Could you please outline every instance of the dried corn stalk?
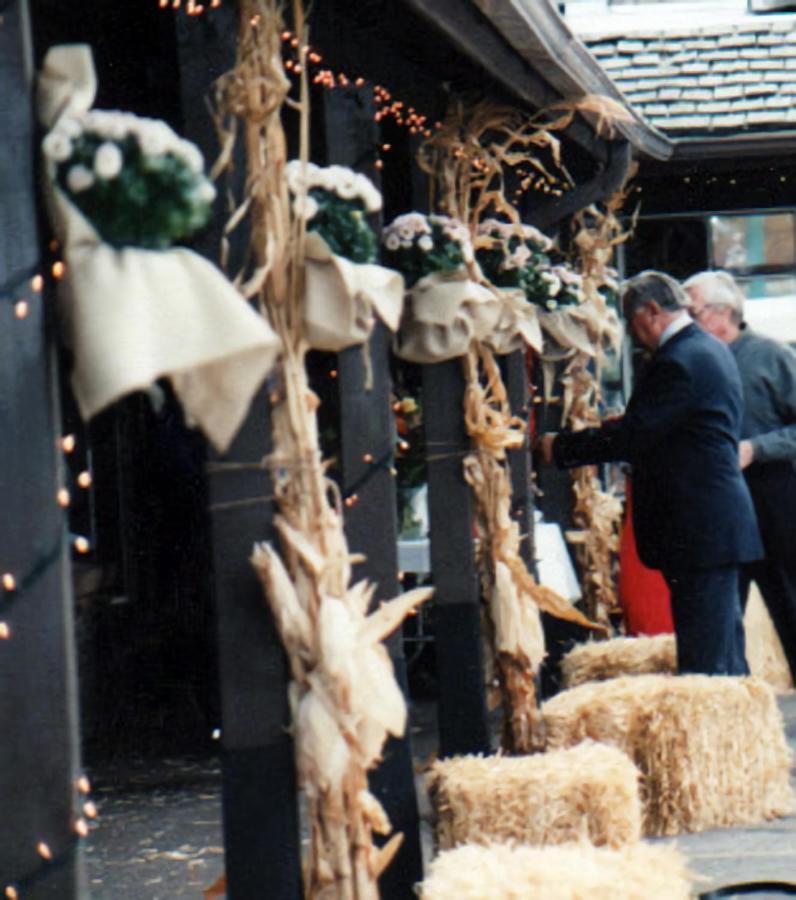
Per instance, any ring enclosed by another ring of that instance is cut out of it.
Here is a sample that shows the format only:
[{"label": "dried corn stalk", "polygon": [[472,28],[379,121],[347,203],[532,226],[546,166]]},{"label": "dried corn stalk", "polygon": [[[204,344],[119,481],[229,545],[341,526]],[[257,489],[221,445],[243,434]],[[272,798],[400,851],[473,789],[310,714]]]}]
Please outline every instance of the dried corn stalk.
[{"label": "dried corn stalk", "polygon": [[[410,592],[367,615],[375,589],[362,582],[351,585],[351,562],[333,486],[325,477],[318,441],[316,410],[318,402],[309,385],[305,365],[307,348],[300,305],[305,235],[302,220],[291,215],[285,178],[286,142],[280,116],[290,90],[281,62],[282,7],[278,0],[241,0],[239,49],[236,67],[216,83],[215,112],[222,143],[219,171],[231,163],[238,129],[245,145],[247,165],[246,197],[231,216],[228,232],[246,218],[251,233],[249,274],[243,289],[257,300],[284,343],[280,388],[275,392],[272,422],[273,451],[269,458],[279,512],[275,520],[283,557],[266,543],[255,546],[252,561],[262,582],[288,656],[292,677],[290,696],[299,778],[307,794],[311,835],[305,873],[305,895],[316,900],[373,900],[378,897],[377,879],[401,843],[401,835],[394,836],[380,851],[373,846],[372,833],[390,834],[390,824],[379,802],[368,791],[366,771],[379,760],[387,734],[403,734],[407,710],[382,641],[414,607],[431,594],[428,590]],[[308,96],[306,79],[302,78],[299,104],[301,158],[307,160]],[[301,1],[293,3],[293,28],[305,43]]]},{"label": "dried corn stalk", "polygon": [[[605,212],[592,205],[575,217],[575,241],[586,299],[579,311],[585,318],[588,333],[594,347],[593,356],[576,351],[566,366],[561,382],[564,398],[562,421],[575,430],[599,425],[600,381],[606,347],[610,346],[617,350],[621,339],[621,330],[615,311],[608,306],[599,289],[608,279],[607,271],[615,246],[629,238],[629,232],[623,232],[616,216],[626,197],[626,191],[620,191],[605,200]],[[590,467],[580,467],[572,473],[574,500],[573,519],[577,528],[566,533],[567,540],[574,544],[583,574],[583,590],[586,613],[594,620],[607,625],[610,614],[616,612],[619,606],[614,574],[614,566],[622,509],[620,501],[610,493],[604,492]]]},{"label": "dried corn stalk", "polygon": [[[506,451],[525,445],[524,423],[510,413],[506,390],[493,352],[477,340],[463,357],[465,425],[476,450],[464,459],[464,476],[474,493],[479,550],[478,557],[483,593],[488,607],[490,647],[497,671],[504,713],[502,744],[507,752],[526,753],[542,746],[533,678],[545,654],[540,609],[564,618],[590,625],[568,602],[549,589],[538,585],[518,553],[521,537],[518,523],[511,519],[511,490]],[[551,134],[535,126],[515,110],[503,109],[484,103],[467,112],[460,106],[451,113],[436,134],[421,146],[419,164],[429,173],[439,208],[470,226],[473,236],[480,219],[489,207],[519,224],[520,216],[506,197],[504,187],[506,169],[523,165],[531,168],[546,186],[562,183],[534,156],[533,148],[548,148],[556,164],[560,164],[558,142]],[[470,276],[474,281],[486,281],[476,265],[471,267]]]}]

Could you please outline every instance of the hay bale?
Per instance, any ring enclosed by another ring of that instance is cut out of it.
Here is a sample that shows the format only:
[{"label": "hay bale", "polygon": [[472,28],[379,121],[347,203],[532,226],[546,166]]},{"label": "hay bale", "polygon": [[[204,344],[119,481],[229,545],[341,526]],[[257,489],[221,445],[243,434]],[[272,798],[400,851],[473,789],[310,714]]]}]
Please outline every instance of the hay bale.
[{"label": "hay bale", "polygon": [[641,833],[641,806],[638,783],[640,774],[625,753],[607,745],[585,742],[576,747],[532,756],[504,757],[462,756],[436,762],[430,771],[428,789],[433,806],[437,846],[443,850],[467,843],[487,844],[497,841],[542,845],[585,839],[596,845],[618,846],[639,840]]},{"label": "hay bale", "polygon": [[577,645],[561,659],[561,670],[565,687],[570,688],[589,681],[601,681],[625,675],[658,674],[677,674],[677,665],[675,637],[671,634],[646,637],[617,638],[606,641],[591,641]]},{"label": "hay bale", "polygon": [[683,856],[672,846],[637,843],[617,849],[596,848],[589,844],[569,844],[540,848],[497,844],[493,846],[466,845],[441,853],[432,863],[427,877],[420,886],[419,894],[422,900],[552,900],[686,900],[691,897],[690,877]]},{"label": "hay bale", "polygon": [[757,678],[642,675],[584,684],[555,696],[542,706],[549,748],[572,746],[587,738],[611,744],[627,753],[642,773],[643,832],[647,835],[669,835],[723,826],[752,823],[787,814],[793,809],[793,796],[789,783],[790,756],[781,716],[772,688]]}]

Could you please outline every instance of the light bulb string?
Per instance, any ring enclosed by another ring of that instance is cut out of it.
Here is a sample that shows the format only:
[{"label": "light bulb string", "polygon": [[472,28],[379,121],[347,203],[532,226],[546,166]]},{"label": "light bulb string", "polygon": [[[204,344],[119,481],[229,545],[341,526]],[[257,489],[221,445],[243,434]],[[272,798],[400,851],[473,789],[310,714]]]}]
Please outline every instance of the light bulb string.
[{"label": "light bulb string", "polygon": [[0,284],[0,300],[9,300],[14,302],[21,298],[29,293],[30,286],[32,281],[40,271],[40,265],[33,266],[17,271],[9,278],[4,282]]},{"label": "light bulb string", "polygon": [[11,897],[22,896],[21,891],[29,889],[49,876],[54,872],[73,860],[74,855],[83,838],[76,834],[72,834],[59,853],[45,860],[35,869],[21,877],[12,880],[0,886],[4,891],[3,897]]},{"label": "light bulb string", "polygon": [[5,575],[0,583],[0,614],[5,614],[21,596],[30,591],[36,584],[60,558],[64,540],[63,535],[60,531],[58,537],[49,549],[38,557],[25,575],[19,578],[14,577],[14,586],[10,588],[4,583]]}]

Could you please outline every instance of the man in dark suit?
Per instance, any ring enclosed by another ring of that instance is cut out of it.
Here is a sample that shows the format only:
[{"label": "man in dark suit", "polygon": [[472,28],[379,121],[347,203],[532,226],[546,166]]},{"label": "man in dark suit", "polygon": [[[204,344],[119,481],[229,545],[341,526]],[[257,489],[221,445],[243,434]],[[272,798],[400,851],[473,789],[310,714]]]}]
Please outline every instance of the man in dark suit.
[{"label": "man in dark suit", "polygon": [[726,344],[735,358],[740,374],[744,399],[744,412],[739,449],[740,463],[753,500],[767,558],[742,567],[740,589],[742,608],[746,603],[750,582],[756,581],[778,633],[793,676],[796,682],[796,538],[793,533],[796,520],[796,354],[786,345],[751,331],[743,321],[744,295],[730,274],[722,271],[709,271],[692,276],[683,286],[691,302],[690,314],[705,330]]},{"label": "man in dark suit", "polygon": [[625,415],[598,428],[544,437],[542,454],[566,468],[618,460],[630,462],[633,467],[633,522],[640,559],[649,567],[661,570],[670,589],[680,673],[747,675],[738,587],[738,564],[761,557],[762,550],[751,499],[739,467],[738,448],[743,407],[740,377],[731,355],[725,346],[695,325],[686,310],[689,301],[679,284],[667,275],[649,270],[629,280],[623,291],[623,314],[633,336],[654,353],[632,394]]}]

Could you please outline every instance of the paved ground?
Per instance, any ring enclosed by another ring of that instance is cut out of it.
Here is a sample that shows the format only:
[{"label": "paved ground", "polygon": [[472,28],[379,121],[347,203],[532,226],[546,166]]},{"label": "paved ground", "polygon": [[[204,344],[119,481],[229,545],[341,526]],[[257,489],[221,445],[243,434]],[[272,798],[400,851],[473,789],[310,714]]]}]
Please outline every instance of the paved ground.
[{"label": "paved ground", "polygon": [[[86,857],[91,900],[170,900],[174,898],[202,899],[204,889],[224,870],[220,816],[220,771],[214,759],[195,761],[184,759],[161,762],[140,762],[108,767],[94,773],[94,796],[101,814],[87,842]],[[759,880],[796,882],[796,816],[749,828],[726,829],[674,838],[690,861],[692,870],[704,877],[698,889],[705,892],[736,882]],[[413,718],[414,746],[421,761],[434,749],[433,706],[426,704],[416,706]],[[791,746],[796,750],[796,692],[780,699]],[[787,896],[781,893],[768,892],[743,895],[747,900]],[[430,852],[430,830],[426,820],[423,827],[424,850]],[[428,816],[427,804],[421,799],[421,814]]]}]

